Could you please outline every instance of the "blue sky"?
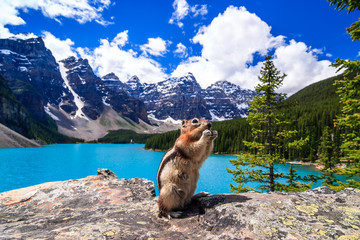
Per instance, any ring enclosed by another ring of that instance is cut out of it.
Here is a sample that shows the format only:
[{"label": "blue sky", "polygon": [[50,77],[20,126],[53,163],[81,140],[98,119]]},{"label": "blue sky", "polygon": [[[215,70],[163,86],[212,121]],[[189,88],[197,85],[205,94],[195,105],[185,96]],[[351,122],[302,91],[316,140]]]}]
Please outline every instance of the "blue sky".
[{"label": "blue sky", "polygon": [[335,70],[328,65],[337,58],[354,59],[359,58],[359,44],[351,40],[345,29],[359,18],[359,12],[347,14],[346,11],[339,12],[325,0],[304,0],[300,1],[278,0],[160,0],[117,0],[51,0],[47,1],[33,0],[1,0],[0,5],[2,13],[0,17],[0,37],[5,38],[17,33],[30,32],[43,37],[46,45],[53,53],[58,61],[70,55],[86,58],[99,76],[112,72],[116,73],[123,82],[133,75],[138,75],[142,82],[158,82],[170,76],[180,76],[187,72],[192,72],[202,86],[206,87],[219,80],[227,80],[246,88],[252,89],[257,83],[257,77],[265,56],[269,54],[274,55],[274,63],[280,70],[288,75],[281,90],[290,94],[313,82],[335,75]]}]

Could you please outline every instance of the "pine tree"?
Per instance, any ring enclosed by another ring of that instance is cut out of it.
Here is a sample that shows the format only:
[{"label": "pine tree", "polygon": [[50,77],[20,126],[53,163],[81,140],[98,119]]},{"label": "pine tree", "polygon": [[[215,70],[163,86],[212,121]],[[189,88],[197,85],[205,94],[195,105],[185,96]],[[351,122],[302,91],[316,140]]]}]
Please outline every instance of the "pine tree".
[{"label": "pine tree", "polygon": [[[313,183],[313,182],[317,181],[317,178],[313,175],[303,177],[299,176],[296,172],[298,172],[294,169],[293,164],[290,164],[290,167],[288,175],[284,176],[285,179],[289,179],[285,182],[288,184],[283,184],[284,188],[283,190],[287,192],[293,192],[304,191],[310,189]],[[311,182],[307,184],[308,183],[300,182],[301,181],[311,181]]]},{"label": "pine tree", "polygon": [[331,130],[330,127],[326,126],[323,131],[323,134],[321,138],[320,152],[320,156],[321,162],[324,167],[324,169],[328,169],[331,170],[335,168],[337,161],[336,163],[335,156],[335,147],[334,134]]},{"label": "pine tree", "polygon": [[284,120],[284,114],[278,110],[286,96],[285,94],[277,93],[276,90],[281,86],[286,74],[282,74],[276,69],[270,56],[265,58],[265,62],[260,72],[259,79],[260,83],[255,89],[258,94],[250,103],[250,112],[247,118],[248,123],[250,124],[253,137],[253,142],[243,141],[250,152],[239,157],[235,160],[229,160],[235,166],[236,170],[227,169],[228,172],[234,175],[234,181],[239,184],[236,186],[230,184],[233,192],[241,192],[254,190],[244,186],[246,182],[255,181],[261,184],[258,190],[265,191],[280,191],[284,190],[284,185],[279,183],[277,179],[284,177],[284,173],[276,173],[274,170],[274,164],[285,163],[284,154],[286,147],[297,147],[302,145],[304,141],[289,141],[297,131],[288,131],[284,129],[288,123]]},{"label": "pine tree", "polygon": [[[360,77],[359,73],[360,67],[360,61],[356,60],[355,61],[336,59],[335,63],[332,65],[338,68],[338,70],[345,70],[344,79],[335,82],[342,106],[341,115],[337,117],[335,124],[342,132],[342,136],[343,142],[341,146],[344,156],[342,160],[347,163],[347,167],[344,173],[352,175],[360,175]],[[347,9],[349,13],[356,10],[360,10],[360,1],[336,0],[328,0],[332,5],[336,5],[336,9],[342,10]],[[351,35],[352,40],[356,41],[360,40],[360,20],[351,25],[351,27],[347,28],[347,32]]]},{"label": "pine tree", "polygon": [[331,130],[330,127],[326,126],[323,131],[323,134],[321,138],[320,152],[320,156],[321,162],[324,167],[321,171],[325,179],[323,183],[329,186],[334,186],[336,181],[335,174],[335,169],[337,161],[336,162],[335,147],[335,143],[334,134]]}]

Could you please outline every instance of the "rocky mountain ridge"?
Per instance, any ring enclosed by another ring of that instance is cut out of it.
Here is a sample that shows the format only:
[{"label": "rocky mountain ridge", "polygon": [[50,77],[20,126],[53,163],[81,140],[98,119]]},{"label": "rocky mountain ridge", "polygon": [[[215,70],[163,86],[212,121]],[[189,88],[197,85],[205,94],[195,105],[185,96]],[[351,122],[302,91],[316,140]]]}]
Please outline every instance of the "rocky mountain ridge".
[{"label": "rocky mountain ridge", "polygon": [[51,52],[45,46],[44,41],[40,38],[23,39],[14,37],[7,39],[0,39],[0,73],[5,79],[16,97],[26,108],[29,112],[31,116],[40,121],[45,122],[47,117],[44,108],[48,103],[56,105],[60,103],[62,94],[67,95],[71,93],[63,85],[63,80],[59,72],[59,68],[57,63]]},{"label": "rocky mountain ridge", "polygon": [[[253,90],[243,89],[239,86],[226,81],[219,81],[203,90],[191,72],[181,77],[172,77],[157,83],[149,84],[146,83],[142,84],[137,76],[134,76],[126,82],[121,82],[114,73],[110,73],[102,78],[104,84],[110,87],[127,91],[132,96],[144,102],[148,113],[151,117],[164,120],[170,117],[177,120],[188,119],[194,117],[201,117],[210,120],[220,120],[237,118],[242,117],[246,117],[249,107],[248,103],[256,94]],[[108,80],[111,75],[111,81]]]},{"label": "rocky mountain ridge", "polygon": [[[225,81],[218,82],[203,90],[190,72],[184,76],[168,78],[155,84],[141,83],[139,78],[135,76],[123,83],[115,74],[111,73],[99,78],[94,72],[86,59],[71,57],[57,62],[41,38],[23,34],[6,39],[0,39],[0,73],[4,78],[17,99],[23,104],[32,117],[46,125],[53,124],[49,116],[55,120],[60,132],[69,136],[76,137],[82,136],[86,139],[95,139],[104,135],[109,130],[123,128],[129,128],[139,132],[159,132],[168,130],[155,129],[153,126],[165,124],[166,119],[172,119],[179,120],[200,117],[211,120],[219,120],[245,117],[248,110],[248,101],[255,95],[254,91],[241,89],[240,87]],[[166,123],[173,124],[174,120]],[[149,116],[153,124],[151,127]],[[179,125],[173,125],[173,129]]]},{"label": "rocky mountain ridge", "polygon": [[[109,129],[130,128],[142,122],[146,129],[149,122],[144,104],[139,100],[128,95],[125,91],[108,89],[94,73],[87,60],[70,57],[57,63],[50,50],[47,49],[41,37],[29,38],[21,36],[5,39],[0,39],[0,73],[4,78],[17,99],[22,103],[33,118],[45,124],[49,124],[49,116],[56,121],[60,131],[70,136],[79,137],[88,132],[89,139],[104,136]],[[110,118],[105,124],[100,118]],[[94,127],[101,130],[95,130],[93,137],[91,132]]]},{"label": "rocky mountain ridge", "polygon": [[182,218],[176,219],[158,218],[157,201],[153,182],[145,179],[118,179],[114,173],[107,169],[99,169],[97,176],[89,176],[83,179],[46,183],[21,189],[0,193],[0,239],[136,239],[273,239],[336,239],[340,240],[360,238],[360,191],[356,189],[346,189],[339,192],[332,191],[326,186],[300,193],[259,193],[251,192],[240,194],[227,194],[209,195],[192,202],[183,212]]}]

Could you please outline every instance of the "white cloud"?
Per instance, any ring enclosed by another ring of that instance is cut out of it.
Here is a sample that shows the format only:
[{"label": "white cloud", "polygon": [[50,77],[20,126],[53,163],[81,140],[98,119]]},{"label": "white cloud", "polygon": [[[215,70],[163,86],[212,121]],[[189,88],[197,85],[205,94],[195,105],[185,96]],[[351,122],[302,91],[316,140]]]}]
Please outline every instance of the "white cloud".
[{"label": "white cloud", "polygon": [[82,58],[87,58],[92,67],[99,76],[103,76],[111,72],[113,72],[119,77],[121,81],[127,81],[132,75],[137,75],[141,81],[150,83],[160,81],[167,77],[167,76],[159,63],[143,55],[138,56],[138,54],[132,50],[124,50],[123,48],[128,39],[128,31],[120,32],[112,41],[105,39],[101,39],[99,47],[92,50],[85,48],[77,48],[77,51]]},{"label": "white cloud", "polygon": [[0,38],[8,38],[14,35],[15,34],[10,33],[9,29],[5,28],[5,27],[0,25]]},{"label": "white cloud", "polygon": [[50,49],[53,55],[57,61],[63,60],[64,59],[70,56],[77,56],[76,52],[73,51],[72,47],[74,44],[74,42],[68,38],[65,40],[61,40],[53,35],[49,32],[44,31],[42,37],[45,43],[45,46],[49,49]]},{"label": "white cloud", "polygon": [[183,26],[182,20],[191,13],[193,17],[196,17],[200,15],[203,16],[207,14],[208,13],[207,6],[206,4],[202,5],[198,5],[190,6],[187,2],[186,0],[174,0],[173,5],[174,11],[169,21],[170,24],[175,24],[182,28]]},{"label": "white cloud", "polygon": [[207,5],[197,5],[193,6],[190,8],[192,13],[193,13],[193,16],[196,17],[200,15],[203,16],[207,14],[208,12]]},{"label": "white cloud", "polygon": [[112,44],[121,47],[125,46],[128,42],[128,30],[121,32],[117,34],[115,38],[113,39]]},{"label": "white cloud", "polygon": [[292,93],[297,90],[312,82],[320,80],[326,77],[333,76],[335,72],[333,68],[329,67],[330,61],[319,61],[316,55],[321,52],[317,49],[312,49],[308,47],[303,43],[298,43],[292,40],[290,44],[286,43],[284,36],[273,36],[271,33],[271,27],[257,16],[248,12],[244,7],[239,7],[229,6],[223,14],[219,14],[208,26],[201,28],[192,41],[198,43],[202,46],[201,56],[194,56],[181,63],[172,74],[174,76],[179,76],[188,72],[192,72],[202,87],[206,87],[215,82],[221,80],[226,80],[238,84],[242,87],[252,89],[258,84],[258,77],[262,63],[253,60],[260,58],[262,59],[271,52],[275,50],[275,57],[274,61],[277,67],[288,76],[284,82],[284,87],[281,89],[288,93]]},{"label": "white cloud", "polygon": [[183,19],[188,15],[190,7],[186,0],[175,0],[173,3],[173,7],[175,11],[173,12],[172,16],[169,21],[170,24],[176,24],[181,28],[183,27],[183,23],[179,22]]},{"label": "white cloud", "polygon": [[0,7],[1,11],[0,18],[0,37],[5,38],[12,35],[6,27],[5,29],[5,25],[21,25],[26,23],[19,15],[19,10],[27,11],[29,9],[40,10],[44,16],[54,19],[60,22],[59,17],[73,18],[80,23],[88,22],[93,20],[103,25],[111,24],[102,18],[101,12],[110,5],[110,0],[99,0],[95,1],[87,0],[15,0],[0,0]]},{"label": "white cloud", "polygon": [[296,42],[295,40],[291,40],[289,45],[283,46],[276,49],[274,56],[274,63],[277,68],[288,75],[284,80],[283,86],[278,90],[280,91],[292,94],[304,87],[310,84],[323,79],[336,75],[336,69],[330,66],[331,62],[327,60],[323,60],[319,61],[317,56],[319,53],[319,49],[312,49],[302,42]]},{"label": "white cloud", "polygon": [[173,75],[181,75],[185,72],[192,72],[203,87],[205,87],[219,80],[226,80],[236,82],[242,86],[248,88],[254,85],[247,80],[239,81],[234,77],[246,71],[248,65],[252,63],[255,53],[265,56],[269,50],[278,46],[284,44],[284,36],[273,37],[270,33],[271,28],[257,16],[248,12],[244,7],[238,8],[230,5],[224,13],[213,19],[209,26],[201,28],[192,41],[202,45],[202,49],[201,56],[196,57],[192,57],[178,66]]},{"label": "white cloud", "polygon": [[140,45],[140,49],[144,52],[145,55],[149,54],[155,56],[163,56],[167,51],[167,46],[171,44],[171,42],[170,41],[166,41],[159,37],[155,38],[148,38],[148,43],[141,46]]},{"label": "white cloud", "polygon": [[186,58],[188,55],[188,51],[186,46],[181,43],[178,43],[176,46],[176,50],[174,51],[175,55],[176,55],[181,58]]}]

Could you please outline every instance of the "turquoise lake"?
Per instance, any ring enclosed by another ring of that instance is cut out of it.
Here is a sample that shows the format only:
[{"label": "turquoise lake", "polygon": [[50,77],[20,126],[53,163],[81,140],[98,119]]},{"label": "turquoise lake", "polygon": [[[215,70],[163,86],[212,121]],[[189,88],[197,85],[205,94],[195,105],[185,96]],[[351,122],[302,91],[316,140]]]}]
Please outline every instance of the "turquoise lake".
[{"label": "turquoise lake", "polygon": [[[98,168],[107,168],[111,170],[120,178],[145,178],[151,180],[156,184],[156,176],[158,168],[164,152],[156,152],[143,149],[144,144],[58,144],[56,145],[47,145],[40,148],[32,148],[0,149],[0,167],[1,171],[0,192],[6,191],[52,181],[58,181],[83,178],[89,175],[96,175]],[[212,194],[225,193],[230,192],[229,184],[233,183],[231,174],[227,173],[226,167],[233,168],[228,159],[235,159],[236,157],[224,155],[211,155],[205,162],[200,171],[200,178],[197,191],[206,191]],[[295,168],[301,176],[309,174],[320,175],[312,166],[304,166],[296,165]],[[282,171],[287,173],[289,169],[289,164],[276,166],[276,171]],[[256,187],[255,183],[250,183],[249,186]],[[321,182],[312,186],[315,187],[320,186]],[[341,175],[340,178],[345,179]]]}]

